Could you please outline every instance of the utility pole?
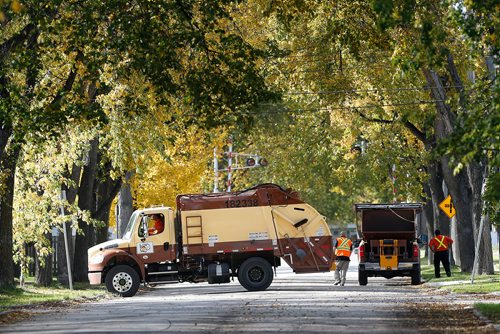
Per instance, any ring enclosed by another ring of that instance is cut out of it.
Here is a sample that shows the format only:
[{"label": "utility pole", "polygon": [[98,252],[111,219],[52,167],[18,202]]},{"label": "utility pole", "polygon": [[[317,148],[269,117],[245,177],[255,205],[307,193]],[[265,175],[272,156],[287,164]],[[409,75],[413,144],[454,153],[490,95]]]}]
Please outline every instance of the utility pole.
[{"label": "utility pole", "polygon": [[[219,176],[219,172],[227,172],[227,192],[231,192],[232,186],[232,181],[233,171],[238,170],[259,167],[263,167],[269,165],[266,159],[256,154],[247,154],[243,153],[233,152],[233,140],[232,136],[230,136],[227,143],[228,145],[228,151],[224,152],[227,159],[228,164],[228,168],[219,169],[219,166],[217,154],[217,148],[214,148],[213,168],[214,172],[214,183],[213,192],[215,193],[219,192],[218,187]],[[239,165],[238,157],[246,157],[244,167]],[[232,159],[235,158],[235,161]]]},{"label": "utility pole", "polygon": [[227,173],[228,171],[227,178],[227,192],[231,192],[232,174],[232,159],[233,149],[232,151],[233,145],[233,139],[231,135],[228,140],[228,164]]},{"label": "utility pole", "polygon": [[214,184],[213,193],[215,193],[219,192],[218,188],[219,172],[218,167],[217,148],[214,148],[213,158],[214,178]]}]

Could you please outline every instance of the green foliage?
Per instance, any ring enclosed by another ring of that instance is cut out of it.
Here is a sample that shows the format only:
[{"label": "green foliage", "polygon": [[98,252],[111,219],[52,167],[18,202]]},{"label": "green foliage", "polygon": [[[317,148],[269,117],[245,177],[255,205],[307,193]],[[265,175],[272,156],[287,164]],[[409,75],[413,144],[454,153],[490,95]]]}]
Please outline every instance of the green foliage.
[{"label": "green foliage", "polygon": [[[423,94],[418,88],[420,76],[413,72],[403,73],[393,66],[388,51],[391,47],[391,35],[380,33],[372,10],[368,3],[360,1],[340,3],[316,3],[310,6],[305,16],[283,17],[279,12],[299,10],[294,1],[282,3],[286,9],[275,3],[274,12],[263,18],[269,25],[261,29],[282,51],[280,57],[271,57],[267,65],[267,79],[284,91],[284,104],[259,105],[260,118],[255,123],[250,135],[242,134],[235,140],[247,151],[261,153],[271,162],[266,168],[247,171],[244,176],[236,176],[237,187],[262,182],[274,182],[298,190],[306,200],[315,206],[333,222],[343,224],[353,221],[352,203],[370,201],[392,202],[394,198],[392,176],[396,176],[397,200],[420,201],[421,185],[425,177],[422,167],[428,157],[422,153],[423,147],[404,126],[405,122],[412,122],[425,131],[430,127],[432,116],[423,105],[406,102],[420,99]],[[361,141],[365,144],[362,155],[352,148]],[[397,175],[390,175],[394,165]]]},{"label": "green foliage", "polygon": [[486,49],[486,51],[492,55],[498,54],[499,48],[499,43],[497,35],[497,29],[500,24],[500,18],[498,14],[498,2],[495,0],[470,0],[464,1],[450,0],[443,3],[454,9],[449,17],[461,28],[465,35],[469,37],[473,44],[476,50]]},{"label": "green foliage", "polygon": [[[26,269],[27,264],[31,261],[24,252],[25,243],[35,245],[38,259],[43,263],[44,257],[53,252],[49,241],[46,237],[53,227],[62,228],[62,223],[70,221],[76,229],[78,218],[88,222],[93,222],[90,218],[90,213],[79,209],[76,203],[71,204],[66,201],[61,200],[61,185],[75,186],[69,178],[70,170],[74,164],[83,164],[84,153],[89,150],[88,143],[94,132],[83,124],[72,128],[68,127],[65,132],[64,140],[47,139],[44,143],[24,145],[16,175],[16,191],[14,201],[13,230],[14,252],[14,260],[22,265],[22,270]],[[61,207],[64,207],[65,217],[61,216]]]},{"label": "green foliage", "polygon": [[[112,178],[118,178],[128,171],[135,171],[136,205],[143,206],[162,203],[172,205],[177,192],[200,192],[211,179],[209,165],[213,145],[221,148],[224,135],[235,134],[236,150],[262,154],[270,162],[269,166],[235,173],[235,185],[237,189],[269,181],[296,189],[334,224],[353,222],[352,203],[361,202],[419,201],[426,177],[425,166],[440,153],[450,156],[458,168],[474,160],[487,161],[491,165],[486,196],[492,218],[497,220],[499,198],[498,155],[499,124],[497,80],[487,81],[482,59],[485,53],[495,53],[499,45],[491,28],[499,24],[491,1],[386,0],[321,2],[305,0],[233,2],[227,1],[102,1],[0,1],[0,130],[12,131],[9,143],[25,143],[17,175],[14,224],[16,251],[26,242],[39,243],[40,256],[50,251],[47,244],[41,247],[44,233],[61,224],[59,191],[74,163],[82,163],[91,139],[98,137],[103,161],[112,163]],[[420,69],[433,68],[440,73],[450,52],[456,58],[461,77],[472,67],[481,79],[467,90],[467,100],[449,86],[447,93],[459,125],[449,140],[441,142],[439,151],[433,152],[436,111]],[[90,221],[87,212],[67,206],[71,221],[81,218]]]}]

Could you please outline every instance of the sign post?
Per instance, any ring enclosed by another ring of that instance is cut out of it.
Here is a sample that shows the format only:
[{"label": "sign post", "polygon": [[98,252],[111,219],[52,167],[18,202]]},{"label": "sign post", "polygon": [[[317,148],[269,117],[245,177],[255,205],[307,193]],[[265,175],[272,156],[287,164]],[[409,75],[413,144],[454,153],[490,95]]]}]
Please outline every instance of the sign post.
[{"label": "sign post", "polygon": [[[73,283],[71,265],[68,236],[67,227],[67,222],[64,222],[63,225],[64,240],[65,246],[65,251],[67,267],[68,277],[69,284],[70,290],[73,290]],[[61,190],[61,194],[60,198],[62,201],[66,201],[66,192],[65,190]],[[65,204],[61,204],[61,216],[65,217],[64,205]]]}]

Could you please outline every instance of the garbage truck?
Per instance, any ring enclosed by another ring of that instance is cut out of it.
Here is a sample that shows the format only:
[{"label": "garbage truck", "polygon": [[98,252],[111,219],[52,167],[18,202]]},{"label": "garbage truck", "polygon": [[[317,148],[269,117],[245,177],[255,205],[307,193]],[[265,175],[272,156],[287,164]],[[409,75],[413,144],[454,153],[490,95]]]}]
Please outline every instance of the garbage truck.
[{"label": "garbage truck", "polygon": [[283,259],[297,273],[328,272],[333,264],[333,244],[331,232],[323,216],[311,206],[301,200],[297,192],[272,184],[263,184],[239,192],[177,195],[175,209],[163,206],[141,209],[134,212],[121,239],[112,240],[96,245],[88,250],[88,276],[91,284],[105,284],[108,291],[126,297],[135,295],[141,283],[152,285],[176,282],[207,282],[211,284],[228,283],[236,278],[245,289],[251,291],[266,290],[272,282],[276,267],[280,266]]},{"label": "garbage truck", "polygon": [[359,285],[367,285],[369,277],[383,277],[389,279],[395,277],[411,277],[411,285],[419,285],[421,280],[420,263],[420,254],[417,236],[417,229],[422,210],[422,203],[414,203],[378,204],[364,203],[355,205],[357,230],[361,233],[361,241],[358,250],[359,263],[358,272],[358,279]]}]

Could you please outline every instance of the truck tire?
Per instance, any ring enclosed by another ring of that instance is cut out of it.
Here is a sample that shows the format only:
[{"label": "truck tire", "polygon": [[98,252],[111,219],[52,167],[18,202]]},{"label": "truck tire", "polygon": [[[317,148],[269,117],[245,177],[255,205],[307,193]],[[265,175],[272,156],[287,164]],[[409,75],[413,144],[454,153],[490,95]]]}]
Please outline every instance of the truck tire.
[{"label": "truck tire", "polygon": [[418,269],[416,269],[411,272],[411,284],[414,285],[419,285],[421,283],[421,279],[420,268]]},{"label": "truck tire", "polygon": [[106,285],[107,290],[112,293],[117,294],[123,297],[129,297],[133,296],[137,293],[140,283],[140,279],[138,273],[131,267],[127,265],[117,265],[110,270],[107,274],[105,279]]},{"label": "truck tire", "polygon": [[249,291],[260,291],[264,290],[268,288],[272,282],[273,278],[273,271],[271,266],[269,262],[262,258],[258,257],[253,257],[248,259],[239,267],[238,272],[238,279],[240,283],[243,287]]},{"label": "truck tire", "polygon": [[368,282],[368,278],[366,273],[363,271],[358,271],[358,281],[360,286],[366,286]]}]

